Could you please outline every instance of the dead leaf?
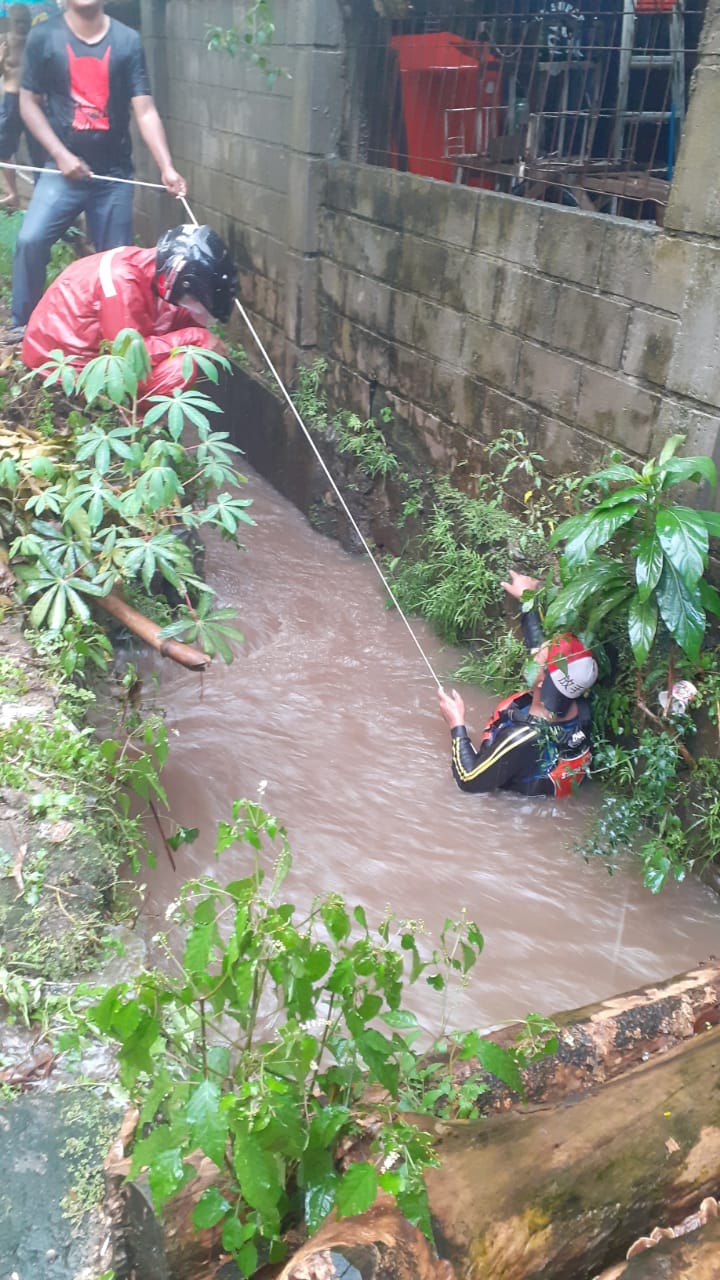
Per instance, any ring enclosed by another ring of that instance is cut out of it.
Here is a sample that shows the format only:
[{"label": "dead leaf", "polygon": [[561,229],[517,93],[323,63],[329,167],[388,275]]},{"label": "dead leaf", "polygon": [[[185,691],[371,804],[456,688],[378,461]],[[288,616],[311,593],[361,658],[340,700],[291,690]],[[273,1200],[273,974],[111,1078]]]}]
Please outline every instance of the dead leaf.
[{"label": "dead leaf", "polygon": [[670,1137],[670,1138],[666,1140],[665,1144],[668,1154],[672,1154],[680,1150],[680,1146],[674,1138]]},{"label": "dead leaf", "polygon": [[19,847],[13,863],[12,874],[16,882],[20,894],[24,893],[24,882],[22,872],[23,865],[27,852],[27,843],[23,843]]}]

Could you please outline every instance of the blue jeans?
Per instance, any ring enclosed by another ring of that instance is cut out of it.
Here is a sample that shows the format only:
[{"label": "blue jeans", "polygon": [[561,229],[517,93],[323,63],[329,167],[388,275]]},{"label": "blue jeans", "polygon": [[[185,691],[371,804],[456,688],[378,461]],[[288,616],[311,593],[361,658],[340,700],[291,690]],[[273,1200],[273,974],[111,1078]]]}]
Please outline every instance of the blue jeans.
[{"label": "blue jeans", "polygon": [[[71,180],[64,178],[56,169],[46,169],[38,178],[16,245],[13,263],[12,326],[25,326],[44,291],[46,270],[53,244],[71,227],[81,212],[85,211],[89,236],[97,252],[133,243],[133,186],[94,179]],[[116,176],[130,177],[126,170]]]}]

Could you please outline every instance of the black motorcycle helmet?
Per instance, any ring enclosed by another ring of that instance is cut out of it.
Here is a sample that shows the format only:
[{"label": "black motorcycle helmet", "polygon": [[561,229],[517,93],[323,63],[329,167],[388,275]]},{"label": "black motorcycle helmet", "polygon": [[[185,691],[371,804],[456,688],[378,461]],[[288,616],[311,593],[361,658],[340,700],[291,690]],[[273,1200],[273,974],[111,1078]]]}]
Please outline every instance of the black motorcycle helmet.
[{"label": "black motorcycle helmet", "polygon": [[225,323],[229,318],[236,287],[237,276],[236,269],[225,243],[209,226],[185,224],[168,231],[158,240],[156,252],[155,288],[159,296],[170,303],[181,305],[184,295],[190,294],[201,303],[215,319]]}]

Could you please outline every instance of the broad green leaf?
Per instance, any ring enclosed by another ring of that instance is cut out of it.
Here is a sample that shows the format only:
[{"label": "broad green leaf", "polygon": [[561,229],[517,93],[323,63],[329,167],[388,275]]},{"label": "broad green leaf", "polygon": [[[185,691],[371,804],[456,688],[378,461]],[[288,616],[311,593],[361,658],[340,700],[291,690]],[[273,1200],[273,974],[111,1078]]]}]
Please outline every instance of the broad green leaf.
[{"label": "broad green leaf", "polygon": [[699,513],[690,508],[679,507],[663,508],[656,515],[656,532],[666,558],[690,589],[704,573],[708,550],[708,530]]},{"label": "broad green leaf", "polygon": [[222,1168],[227,1144],[228,1124],[227,1112],[221,1107],[221,1093],[218,1085],[206,1079],[195,1089],[190,1098],[186,1114],[192,1140],[218,1167]]},{"label": "broad green leaf", "polygon": [[61,631],[65,623],[67,615],[67,592],[63,584],[58,584],[55,593],[55,597],[48,615],[47,624],[50,630],[57,632]]},{"label": "broad green leaf", "polygon": [[720,617],[720,593],[708,582],[702,578],[699,584],[701,604],[706,611],[714,614],[715,616]]},{"label": "broad green leaf", "polygon": [[234,1166],[243,1196],[251,1207],[258,1210],[269,1223],[279,1225],[279,1206],[284,1194],[284,1163],[276,1153],[265,1150],[256,1134],[247,1130],[244,1134],[237,1132],[234,1148]]},{"label": "broad green leaf", "polygon": [[322,978],[328,971],[332,962],[331,954],[327,946],[321,943],[316,943],[312,948],[307,958],[306,965],[307,976],[314,982]]},{"label": "broad green leaf", "polygon": [[654,532],[642,536],[639,540],[637,546],[635,566],[635,574],[638,587],[638,600],[642,603],[647,600],[656,587],[662,571],[663,563],[663,554],[659,539]]},{"label": "broad green leaf", "polygon": [[81,622],[86,623],[90,621],[90,610],[78,591],[69,586],[66,589],[66,600],[72,612]]},{"label": "broad green leaf", "polygon": [[720,538],[720,512],[704,510],[696,513],[703,522],[708,531],[709,535],[713,537]]},{"label": "broad green leaf", "polygon": [[688,458],[672,459],[664,466],[670,480],[664,484],[664,488],[671,484],[678,483],[689,480],[697,482],[705,480],[713,491],[717,486],[717,469],[711,458],[704,456],[697,456]]},{"label": "broad green leaf", "polygon": [[89,555],[91,539],[91,529],[88,514],[82,507],[76,509],[68,516],[68,520],[84,551]]},{"label": "broad green leaf", "polygon": [[340,1217],[351,1216],[365,1212],[373,1203],[376,1197],[378,1188],[378,1177],[374,1166],[366,1162],[359,1162],[350,1166],[338,1185],[335,1198],[337,1211]]},{"label": "broad green leaf", "polygon": [[616,463],[604,469],[589,476],[581,486],[581,491],[585,489],[591,484],[596,484],[600,487],[607,487],[613,483],[636,483],[638,479],[638,473],[627,464]]},{"label": "broad green leaf", "polygon": [[549,544],[551,548],[556,547],[560,542],[569,540],[579,532],[584,529],[588,518],[588,513],[584,512],[568,518],[555,528],[549,540]]},{"label": "broad green leaf", "polygon": [[305,1191],[305,1214],[307,1229],[311,1234],[317,1230],[335,1205],[336,1191],[339,1179],[336,1173],[328,1173],[324,1181],[314,1182]]},{"label": "broad green leaf", "polygon": [[564,547],[562,553],[568,567],[572,568],[586,563],[598,549],[608,543],[619,530],[630,522],[638,514],[638,505],[634,501],[615,507],[611,511],[589,512],[583,528],[578,530]]},{"label": "broad green leaf", "polygon": [[239,1253],[256,1232],[253,1223],[242,1223],[235,1215],[227,1218],[223,1223],[221,1236],[223,1248],[237,1257]]},{"label": "broad green leaf", "polygon": [[214,921],[197,923],[193,927],[188,938],[183,957],[183,967],[191,977],[198,977],[206,971],[212,949],[217,937],[217,929]]},{"label": "broad green leaf", "polygon": [[661,616],[669,632],[690,659],[697,659],[705,630],[706,620],[701,603],[699,588],[697,583],[690,589],[672,563],[667,557],[657,589],[657,598]]},{"label": "broad green leaf", "polygon": [[684,442],[686,437],[685,434],[673,434],[665,443],[658,458],[658,463],[659,467],[664,468],[674,456],[679,448]]},{"label": "broad green leaf", "polygon": [[368,926],[367,917],[364,909],[361,905],[357,905],[353,911],[353,917],[358,924],[360,924],[367,934],[368,931]]},{"label": "broad green leaf", "polygon": [[330,898],[321,904],[320,913],[324,923],[334,941],[338,943],[349,935],[351,928],[350,918],[342,902],[338,899]]},{"label": "broad green leaf", "polygon": [[400,1192],[396,1196],[398,1207],[404,1216],[421,1230],[428,1240],[434,1243],[434,1235],[427,1194],[424,1184],[420,1183]]},{"label": "broad green leaf", "polygon": [[612,589],[620,586],[627,581],[627,574],[623,565],[614,561],[599,559],[578,570],[571,577],[569,582],[560,589],[547,608],[545,619],[545,628],[548,635],[554,634],[567,627],[573,627],[577,625],[587,602],[606,594]]},{"label": "broad green leaf", "polygon": [[514,1054],[489,1040],[479,1038],[474,1048],[474,1054],[484,1069],[497,1077],[508,1087],[520,1095],[524,1095],[523,1081]]},{"label": "broad green leaf", "polygon": [[628,579],[617,586],[599,595],[593,602],[592,606],[588,612],[586,622],[586,633],[584,637],[588,643],[597,636],[601,624],[608,617],[617,611],[623,612],[628,606],[628,601],[633,593],[631,581]]},{"label": "broad green leaf", "polygon": [[654,599],[640,600],[639,593],[631,601],[628,614],[628,630],[630,642],[636,662],[640,667],[646,661],[656,635],[658,616],[657,604]]},{"label": "broad green leaf", "polygon": [[646,488],[638,485],[617,490],[599,502],[592,510],[593,514],[598,511],[607,511],[625,502],[633,501],[640,506],[647,502],[648,492]]},{"label": "broad green leaf", "polygon": [[183,1183],[185,1172],[180,1149],[175,1148],[157,1155],[149,1166],[148,1173],[148,1181],[155,1209],[159,1212],[167,1201],[171,1198]]},{"label": "broad green leaf", "polygon": [[172,1090],[173,1082],[168,1072],[164,1070],[160,1070],[154,1079],[148,1091],[144,1097],[139,1123],[141,1132],[143,1127],[154,1120],[160,1104]]},{"label": "broad green leaf", "polygon": [[212,1186],[206,1189],[195,1206],[192,1215],[193,1225],[197,1231],[215,1226],[224,1216],[230,1208],[229,1204],[224,1198],[216,1187]]},{"label": "broad green leaf", "polygon": [[394,1029],[415,1029],[418,1025],[418,1021],[417,1017],[412,1011],[399,1009],[389,1011],[382,1015],[382,1020],[389,1026]]},{"label": "broad green leaf", "polygon": [[[236,1253],[236,1258],[239,1270],[246,1277],[250,1277],[258,1270],[258,1251],[257,1247],[252,1240],[248,1240]],[[269,1261],[273,1262],[277,1260],[271,1257]]]},{"label": "broad green leaf", "polygon": [[309,1146],[325,1149],[332,1146],[343,1129],[353,1127],[350,1115],[346,1107],[333,1104],[329,1104],[315,1112],[311,1119],[309,1131]]}]

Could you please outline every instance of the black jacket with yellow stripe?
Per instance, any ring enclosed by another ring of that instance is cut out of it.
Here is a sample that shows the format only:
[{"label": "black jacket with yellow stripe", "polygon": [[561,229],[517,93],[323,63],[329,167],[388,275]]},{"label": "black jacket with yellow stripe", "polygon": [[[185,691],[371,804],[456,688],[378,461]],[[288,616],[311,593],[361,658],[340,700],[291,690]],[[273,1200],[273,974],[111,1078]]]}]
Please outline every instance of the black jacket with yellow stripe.
[{"label": "black jacket with yellow stripe", "polygon": [[500,704],[485,730],[480,748],[476,751],[464,725],[452,729],[452,769],[459,787],[465,791],[482,792],[506,788],[531,796],[545,795],[563,797],[570,794],[588,773],[591,760],[590,743],[582,723],[587,720],[583,714],[557,724],[527,714],[532,695],[527,692],[516,695]]}]

